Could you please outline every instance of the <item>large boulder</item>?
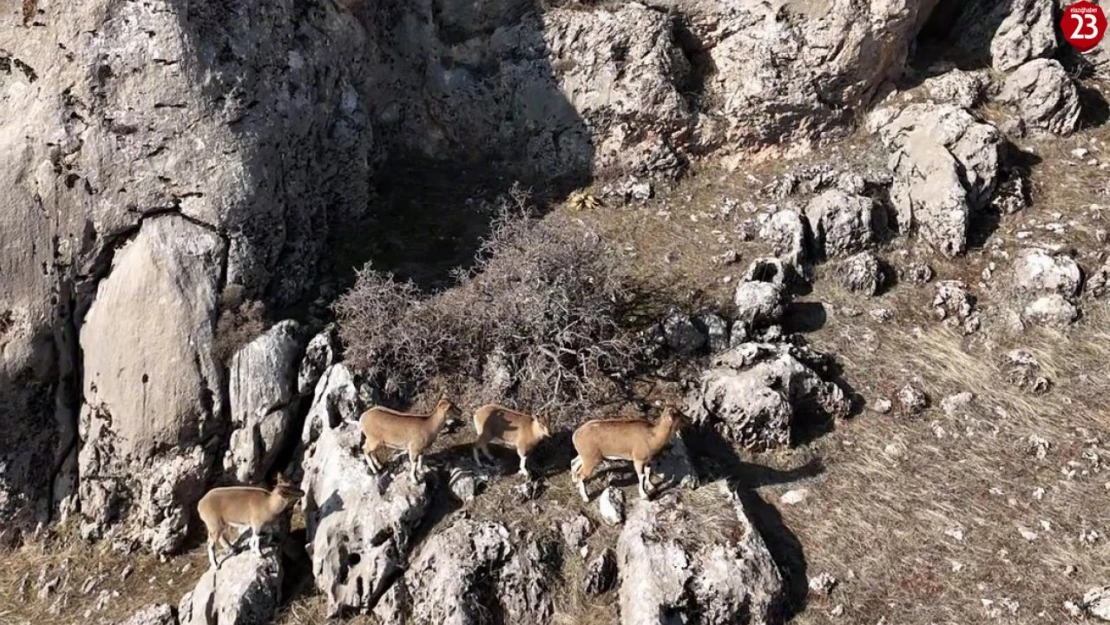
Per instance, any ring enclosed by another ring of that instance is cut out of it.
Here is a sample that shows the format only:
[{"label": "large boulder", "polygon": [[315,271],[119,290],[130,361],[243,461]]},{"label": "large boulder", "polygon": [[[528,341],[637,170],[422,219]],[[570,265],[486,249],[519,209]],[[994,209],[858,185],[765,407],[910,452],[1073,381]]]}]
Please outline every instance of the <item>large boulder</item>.
[{"label": "large boulder", "polygon": [[[618,539],[617,552],[621,583],[619,594],[622,625],[662,625],[667,623],[694,622],[710,625],[741,623],[765,625],[781,622],[786,606],[783,580],[766,544],[748,517],[737,496],[722,481],[717,488],[704,488],[694,493],[679,493],[635,504]],[[705,522],[704,513],[711,513],[713,522]]]},{"label": "large boulder", "polygon": [[509,530],[500,523],[462,518],[457,520],[428,539],[378,607],[376,613],[383,622],[390,624],[411,623],[415,625],[476,625],[487,622],[490,611],[504,615],[504,622],[523,623],[548,623],[554,612],[550,591],[553,584],[552,547],[527,534],[511,536]]},{"label": "large boulder", "polygon": [[1044,295],[1057,294],[1070,299],[1078,295],[1082,282],[1082,275],[1079,265],[1072,257],[1062,254],[1053,254],[1041,248],[1029,248],[1022,251],[1013,263],[1011,284],[1018,293],[1034,295]]},{"label": "large boulder", "polygon": [[[265,294],[287,304],[308,288],[333,227],[367,211],[374,162],[369,118],[356,88],[366,64],[353,62],[368,44],[358,23],[331,3],[313,2],[311,10],[289,1],[262,4],[186,3],[163,0],[139,3],[92,0],[78,4],[28,2],[35,25],[24,25],[17,7],[0,12],[4,71],[0,72],[0,196],[5,199],[0,233],[0,367],[1,384],[13,392],[13,413],[0,415],[6,432],[0,451],[0,517],[16,519],[12,507],[32,510],[30,521],[41,520],[53,494],[68,511],[76,510],[76,428],[84,392],[80,374],[102,368],[105,341],[93,341],[97,361],[83,365],[76,335],[104,279],[114,280],[122,256],[151,239],[151,227],[176,250],[221,239],[216,286],[238,282],[252,299]],[[149,399],[137,413],[113,413],[114,418],[167,434],[164,419],[181,406],[156,404],[153,398],[181,398],[196,381],[195,368],[207,368],[204,342],[192,347],[145,334],[138,310],[165,321],[175,314],[164,310],[181,302],[176,299],[106,302],[96,307],[101,328],[108,317],[137,326],[112,333],[120,364],[132,354],[145,353],[160,373],[180,365],[183,375],[100,383],[131,395]],[[107,491],[153,489],[147,478],[129,468],[121,473],[93,468],[114,463],[136,467],[150,460],[141,453],[132,461],[109,449],[97,438],[101,450],[84,452],[90,483],[105,478]],[[176,260],[157,259],[145,274],[166,284],[147,283],[144,296],[171,292],[194,277],[174,274]],[[148,520],[161,551],[177,539],[158,538],[180,519],[155,513]],[[197,422],[180,422],[181,440],[170,440],[166,449],[188,449],[196,440]],[[82,484],[91,516],[104,520],[104,503],[88,498],[102,487]],[[204,313],[192,307],[175,313],[204,325]],[[214,408],[223,392],[215,379],[206,375]],[[167,325],[155,330],[179,338],[183,329]],[[152,342],[160,342],[165,351],[151,352]],[[181,480],[170,475],[168,491]],[[187,358],[198,353],[200,365]]]},{"label": "large boulder", "polygon": [[694,424],[717,429],[726,439],[751,450],[788,446],[793,442],[795,429],[812,419],[844,416],[851,407],[842,389],[834,382],[826,380],[830,373],[831,359],[810,349],[789,344],[744,343],[712,359],[710,367],[703,372],[687,396],[687,413]]},{"label": "large boulder", "polygon": [[280,549],[267,549],[259,556],[246,549],[221,561],[219,569],[210,568],[201,578],[193,590],[183,596],[178,608],[178,619],[181,625],[253,625],[270,622],[280,605],[283,574]]},{"label": "large boulder", "polygon": [[84,357],[83,407],[81,412],[80,495],[86,535],[97,535],[119,521],[129,535],[161,553],[176,550],[184,540],[188,521],[214,459],[213,436],[221,432],[223,374],[211,356],[217,308],[217,292],[227,248],[219,235],[184,218],[172,215],[146,220],[135,238],[117,253],[111,274],[102,281],[79,334]]},{"label": "large boulder", "polygon": [[912,104],[902,109],[882,109],[872,114],[868,121],[869,130],[876,132],[891,152],[890,167],[894,174],[891,196],[899,230],[904,233],[915,231],[947,256],[955,256],[966,251],[968,230],[973,213],[987,206],[998,180],[1001,135],[993,125],[979,121],[966,110],[952,105]]},{"label": "large boulder", "polygon": [[290,320],[279,323],[235,353],[229,364],[229,397],[232,431],[224,464],[225,471],[232,473],[242,483],[258,481],[266,475],[277,455],[286,443],[298,408],[297,379],[297,367],[302,347],[300,325]]},{"label": "large boulder", "polygon": [[1042,130],[1052,134],[1064,136],[1072,133],[1078,128],[1081,111],[1080,97],[1076,85],[1068,73],[1058,61],[1050,59],[1038,59],[1021,66],[1007,78],[999,99],[1014,106],[1026,127]]},{"label": "large boulder", "polygon": [[951,5],[953,9],[960,12],[950,31],[956,35],[956,43],[963,52],[972,54],[970,60],[988,61],[993,68],[1000,72],[1010,71],[1033,59],[1052,56],[1057,46],[1054,0],[944,0],[941,5]]},{"label": "large boulder", "polygon": [[848,256],[862,251],[873,245],[878,239],[878,233],[885,229],[885,214],[869,197],[849,194],[837,189],[829,189],[813,198],[805,207],[805,215],[808,221],[818,250],[821,255],[828,258]]},{"label": "large boulder", "polygon": [[356,421],[345,419],[330,423],[325,412],[315,440],[303,441],[307,447],[303,461],[304,473],[301,488],[306,492],[303,502],[307,545],[316,585],[326,598],[328,615],[334,616],[347,612],[367,612],[374,607],[395,576],[402,569],[416,529],[427,511],[432,496],[427,475],[415,482],[403,471],[388,472],[375,476],[369,472],[361,445],[361,432]]}]

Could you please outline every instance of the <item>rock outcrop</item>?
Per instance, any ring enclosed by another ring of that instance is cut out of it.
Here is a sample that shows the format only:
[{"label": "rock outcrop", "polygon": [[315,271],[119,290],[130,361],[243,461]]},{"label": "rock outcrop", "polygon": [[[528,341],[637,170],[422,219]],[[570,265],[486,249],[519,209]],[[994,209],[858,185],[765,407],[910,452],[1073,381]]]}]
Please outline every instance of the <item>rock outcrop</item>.
[{"label": "rock outcrop", "polygon": [[807,348],[788,344],[744,343],[714,358],[687,396],[687,414],[696,425],[715,428],[728,440],[749,449],[766,449],[791,445],[796,429],[812,419],[844,416],[850,407],[843,391],[836,383],[827,380],[832,359]]},{"label": "rock outcrop", "polygon": [[[428,509],[431,493],[427,475],[415,482],[403,471],[387,471],[375,477],[369,472],[360,443],[361,432],[356,421],[340,417],[339,422],[328,422],[329,412],[321,410],[316,416],[325,421],[316,429],[306,426],[306,432],[318,432],[315,440],[304,440],[307,450],[303,459],[304,475],[301,488],[306,492],[303,504],[306,527],[306,539],[316,585],[326,597],[328,614],[334,616],[348,611],[367,612],[374,607],[404,563],[415,529]],[[317,399],[325,397],[330,384],[326,374],[318,386]]]},{"label": "rock outcrop", "polygon": [[1020,118],[1027,128],[1038,129],[1056,135],[1067,136],[1078,128],[1081,111],[1079,93],[1073,80],[1058,61],[1050,59],[1037,59],[1021,66],[1007,78],[999,99],[1014,106]]},{"label": "rock outcrop", "polygon": [[[190,492],[211,466],[213,449],[195,447],[220,431],[223,389],[206,353],[211,291],[239,283],[250,297],[289,303],[309,287],[332,227],[367,210],[375,151],[364,103],[356,88],[365,65],[351,62],[367,45],[359,24],[326,2],[306,11],[287,2],[253,6],[175,2],[119,3],[97,0],[79,4],[33,3],[33,26],[14,8],[0,14],[4,68],[0,75],[0,194],[5,198],[4,225],[0,230],[0,316],[9,319],[0,339],[0,377],[19,380],[13,404],[31,408],[11,417],[10,438],[19,448],[0,448],[0,509],[12,505],[40,513],[56,499],[64,512],[75,509],[76,448],[81,445],[81,510],[91,521],[88,534],[101,533],[109,519],[146,530],[129,533],[160,552],[177,546],[184,524],[178,508],[191,505]],[[170,255],[138,268],[135,257],[151,244]],[[140,472],[152,462],[153,443],[170,467]],[[102,404],[113,410],[111,427],[94,415]],[[82,442],[75,444],[79,411],[85,424]],[[129,288],[124,282],[139,276],[144,285]],[[181,343],[183,333],[200,339],[193,345]],[[113,379],[122,365],[127,378]]]},{"label": "rock outcrop", "polygon": [[[622,625],[657,625],[666,621],[661,615],[669,615],[675,622],[694,621],[708,625],[725,625],[739,622],[768,625],[779,622],[785,608],[785,593],[782,578],[763,539],[750,521],[736,495],[720,482],[719,489],[703,488],[696,497],[689,494],[668,495],[655,501],[636,503],[618,539],[617,556],[621,579],[620,593],[621,621]],[[713,523],[707,525],[698,514],[706,506],[714,508]]]},{"label": "rock outcrop", "polygon": [[849,256],[867,249],[877,242],[879,235],[886,227],[885,213],[868,197],[848,194],[837,189],[830,189],[818,195],[807,204],[805,212],[818,254],[823,257],[832,258]]},{"label": "rock outcrop", "polygon": [[280,550],[263,549],[262,556],[255,555],[248,548],[220,562],[220,569],[209,569],[201,578],[193,590],[183,597],[178,608],[178,619],[181,625],[253,625],[270,622],[281,602],[281,587],[283,576]]},{"label": "rock outcrop", "polygon": [[1052,0],[1001,0],[994,2],[964,2],[960,0],[946,0],[941,4],[950,4],[960,14],[950,31],[956,35],[957,45],[975,60],[987,60],[995,70],[1001,72],[1010,71],[1033,59],[1051,56],[1056,49],[1056,21],[1054,17],[1054,4]]},{"label": "rock outcrop", "polygon": [[101,282],[80,334],[84,363],[83,405],[79,430],[84,444],[79,454],[81,503],[86,535],[97,535],[119,520],[130,537],[162,553],[176,550],[184,538],[190,514],[215,458],[214,437],[222,433],[222,372],[212,357],[218,290],[226,249],[221,236],[180,216],[170,215],[145,221],[137,236],[117,253],[111,275]]},{"label": "rock outcrop", "polygon": [[1082,283],[1082,272],[1073,258],[1062,254],[1053,255],[1042,249],[1032,248],[1022,251],[1014,263],[1012,271],[1012,286],[1024,308],[1022,312],[1022,318],[1032,324],[1046,326],[1066,326],[1078,318],[1078,310],[1074,303],[1079,294]]},{"label": "rock outcrop", "polygon": [[398,579],[375,611],[383,622],[391,624],[412,623],[419,625],[475,625],[485,622],[490,610],[504,615],[505,622],[524,623],[548,623],[554,611],[549,593],[552,582],[552,547],[528,535],[512,536],[505,526],[494,522],[459,519],[426,540],[402,577]]},{"label": "rock outcrop", "polygon": [[284,446],[292,428],[298,406],[297,381],[298,362],[302,351],[301,329],[295,321],[286,321],[275,325],[261,336],[241,348],[232,358],[229,364],[229,397],[232,431],[223,467],[241,483],[256,482],[266,475],[278,453]]},{"label": "rock outcrop", "polygon": [[903,233],[915,231],[947,256],[955,256],[966,251],[968,228],[973,214],[988,204],[998,179],[1001,135],[994,126],[979,121],[964,109],[950,105],[912,104],[902,109],[883,109],[871,114],[867,127],[878,135],[892,153],[889,165],[894,175],[890,198],[895,208],[898,229]]}]

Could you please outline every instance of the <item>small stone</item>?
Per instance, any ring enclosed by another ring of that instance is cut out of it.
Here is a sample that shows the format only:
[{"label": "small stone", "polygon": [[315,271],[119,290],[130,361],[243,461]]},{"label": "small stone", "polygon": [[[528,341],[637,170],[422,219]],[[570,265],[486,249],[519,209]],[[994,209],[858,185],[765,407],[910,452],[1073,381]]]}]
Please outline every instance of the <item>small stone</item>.
[{"label": "small stone", "polygon": [[810,578],[808,584],[811,592],[820,593],[825,595],[829,595],[839,582],[833,575],[826,572],[814,577]]},{"label": "small stone", "polygon": [[945,397],[941,402],[941,408],[947,416],[953,417],[968,410],[975,396],[970,392],[966,391]]},{"label": "small stone", "polygon": [[839,617],[843,615],[845,610],[843,604],[838,604],[830,611],[830,615],[834,617]]},{"label": "small stone", "polygon": [[581,548],[594,530],[593,524],[584,515],[578,515],[573,520],[565,522],[560,525],[560,531],[568,547],[573,550],[577,550]]},{"label": "small stone", "polygon": [[599,510],[602,517],[605,521],[611,525],[617,525],[623,523],[625,516],[625,499],[623,491],[610,486],[604,490],[599,498]]},{"label": "small stone", "polygon": [[895,317],[893,311],[887,308],[877,308],[869,311],[869,315],[877,322],[882,323],[889,321]]},{"label": "small stone", "polygon": [[1086,157],[1089,152],[1089,150],[1085,148],[1079,147],[1071,151],[1071,154],[1077,158],[1081,159]]},{"label": "small stone", "polygon": [[880,414],[886,414],[890,412],[893,408],[893,403],[891,400],[883,398],[883,399],[876,400],[873,404],[873,410]]},{"label": "small stone", "polygon": [[1019,534],[1027,541],[1032,541],[1038,539],[1038,534],[1034,531],[1019,525],[1018,530]]},{"label": "small stone", "polygon": [[898,399],[903,411],[908,414],[918,414],[927,408],[929,403],[928,397],[924,391],[912,385],[905,385],[898,393]]},{"label": "small stone", "polygon": [[903,273],[903,280],[915,284],[925,284],[931,281],[936,273],[929,264],[921,263],[919,264],[914,264],[905,269]]},{"label": "small stone", "polygon": [[792,489],[783,494],[779,501],[785,505],[795,505],[803,503],[808,498],[808,490],[804,488],[800,488],[798,489]]},{"label": "small stone", "polygon": [[1092,588],[1085,593],[1082,599],[1082,604],[1088,614],[1104,621],[1110,622],[1110,586]]}]

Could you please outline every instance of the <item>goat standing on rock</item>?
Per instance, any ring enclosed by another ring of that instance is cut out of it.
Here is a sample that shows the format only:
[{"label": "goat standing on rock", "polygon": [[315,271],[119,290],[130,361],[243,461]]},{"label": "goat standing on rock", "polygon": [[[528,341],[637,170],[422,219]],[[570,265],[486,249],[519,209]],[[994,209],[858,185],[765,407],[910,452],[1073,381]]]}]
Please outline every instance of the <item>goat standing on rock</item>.
[{"label": "goat standing on rock", "polygon": [[388,448],[407,451],[409,457],[412,480],[416,481],[418,468],[423,469],[423,455],[432,445],[448,419],[455,420],[461,418],[461,411],[449,400],[441,398],[431,416],[399,412],[382,406],[374,406],[360,416],[360,426],[366,438],[364,447],[367,462],[372,472],[376,474],[382,470],[374,455],[377,449],[383,445]]},{"label": "goat standing on rock", "polygon": [[475,464],[480,465],[479,450],[491,461],[495,460],[488,448],[489,442],[498,441],[515,447],[520,458],[519,473],[526,478],[530,478],[526,464],[528,455],[539,442],[550,435],[548,427],[537,418],[496,404],[486,404],[475,412],[473,419],[478,438],[472,449]]},{"label": "goat standing on rock", "polygon": [[225,533],[230,527],[251,529],[250,549],[257,555],[261,555],[260,534],[263,529],[272,526],[284,512],[306,493],[293,486],[284,475],[278,474],[273,490],[258,487],[238,486],[213,488],[198,501],[197,510],[208,531],[208,554],[212,568],[219,568],[215,553],[216,543],[221,542],[228,551],[232,550]]},{"label": "goat standing on rock", "polygon": [[633,462],[638,479],[640,496],[648,499],[647,489],[650,485],[650,464],[668,444],[684,420],[683,414],[671,406],[667,406],[658,421],[654,423],[641,419],[590,420],[575,430],[572,440],[578,456],[571,461],[572,479],[577,485],[580,495],[585,502],[590,501],[584,484],[602,460],[628,460]]}]

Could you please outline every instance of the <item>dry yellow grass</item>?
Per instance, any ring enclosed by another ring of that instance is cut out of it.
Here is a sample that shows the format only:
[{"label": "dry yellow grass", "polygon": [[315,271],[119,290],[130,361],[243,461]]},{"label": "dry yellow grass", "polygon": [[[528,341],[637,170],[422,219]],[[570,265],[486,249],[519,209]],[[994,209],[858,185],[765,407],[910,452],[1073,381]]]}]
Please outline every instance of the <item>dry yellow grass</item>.
[{"label": "dry yellow grass", "polygon": [[[193,587],[208,565],[205,554],[198,551],[163,562],[154,556],[143,554],[124,554],[112,551],[106,544],[89,544],[76,537],[76,531],[64,525],[58,533],[59,538],[45,538],[0,554],[0,623],[14,625],[46,623],[69,624],[112,623],[125,618],[141,607],[153,603],[170,603],[176,606],[181,597]],[[52,587],[51,591],[39,594],[44,585]]]}]

